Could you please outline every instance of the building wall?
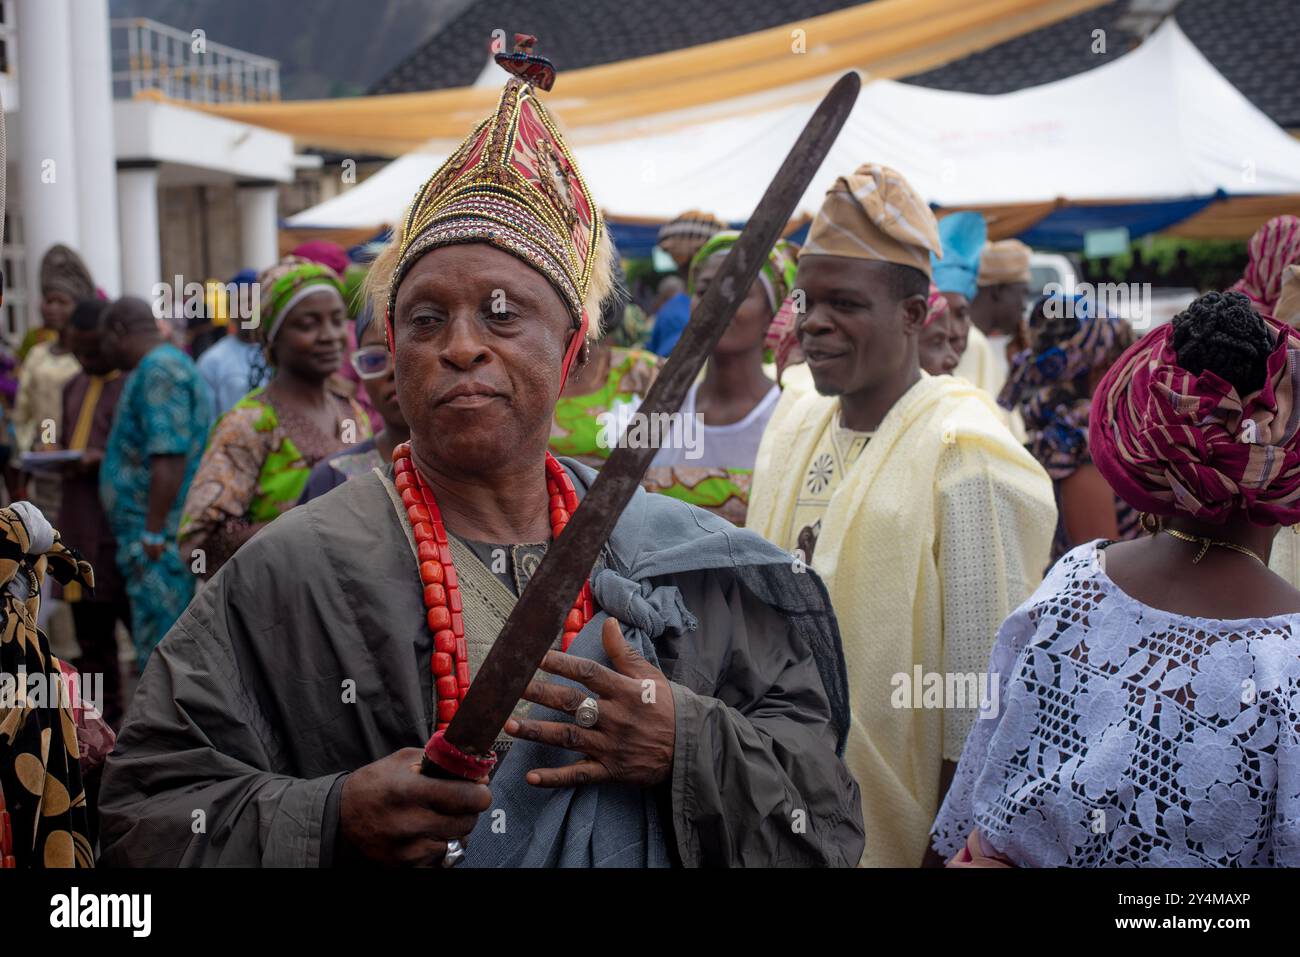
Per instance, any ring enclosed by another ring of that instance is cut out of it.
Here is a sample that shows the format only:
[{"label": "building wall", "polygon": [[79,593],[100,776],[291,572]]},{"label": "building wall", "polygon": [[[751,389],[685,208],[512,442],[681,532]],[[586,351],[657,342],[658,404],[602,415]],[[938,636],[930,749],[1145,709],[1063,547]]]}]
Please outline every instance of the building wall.
[{"label": "building wall", "polygon": [[279,215],[282,219],[322,202],[325,197],[322,193],[319,171],[298,170],[294,182],[280,185],[277,206]]},{"label": "building wall", "polygon": [[354,185],[360,184],[372,175],[385,167],[390,161],[386,159],[371,159],[359,161],[351,171],[353,182],[344,184],[341,164],[335,158],[331,158],[319,168],[298,170],[293,183],[283,184],[280,188],[278,211],[281,218],[287,218],[334,197]]},{"label": "building wall", "polygon": [[[231,186],[162,186],[159,191],[159,211],[161,242],[162,281],[172,283],[178,275],[182,282],[202,282],[210,278],[226,281],[245,266],[240,256],[240,230],[235,188]],[[267,264],[246,264],[257,269]]]}]

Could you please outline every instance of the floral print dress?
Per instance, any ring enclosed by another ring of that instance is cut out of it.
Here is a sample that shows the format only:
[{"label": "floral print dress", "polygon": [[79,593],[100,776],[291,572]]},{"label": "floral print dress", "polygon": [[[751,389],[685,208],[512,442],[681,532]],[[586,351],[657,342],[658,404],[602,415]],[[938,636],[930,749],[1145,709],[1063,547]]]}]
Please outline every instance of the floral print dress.
[{"label": "floral print dress", "polygon": [[204,577],[209,577],[228,560],[242,541],[241,531],[251,525],[269,522],[298,503],[313,467],[320,461],[371,436],[368,415],[354,399],[330,393],[337,406],[337,428],[330,435],[273,400],[262,387],[250,392],[217,421],[185,502],[179,533],[182,554],[191,554],[194,549],[205,550]]},{"label": "floral print dress", "polygon": [[658,364],[655,356],[642,350],[612,347],[610,358],[610,369],[605,383],[599,390],[585,395],[563,396],[557,401],[548,448],[554,455],[574,458],[598,470],[612,452],[609,441],[601,436],[604,425],[602,414],[617,412],[620,405],[629,412],[635,410],[648,392],[657,374]]}]

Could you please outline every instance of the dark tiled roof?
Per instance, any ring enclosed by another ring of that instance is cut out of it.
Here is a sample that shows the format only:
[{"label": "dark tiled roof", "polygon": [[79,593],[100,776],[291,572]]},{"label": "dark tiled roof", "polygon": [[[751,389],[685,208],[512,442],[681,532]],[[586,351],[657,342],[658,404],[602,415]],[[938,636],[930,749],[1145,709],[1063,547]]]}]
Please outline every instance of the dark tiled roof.
[{"label": "dark tiled roof", "polygon": [[494,30],[503,29],[509,45],[515,33],[530,33],[539,37],[538,52],[552,60],[561,72],[718,41],[858,5],[863,0],[661,0],[649,6],[616,0],[479,0],[448,22],[419,49],[372,86],[371,93],[394,93],[464,86],[474,83],[487,62],[489,40]]},{"label": "dark tiled roof", "polygon": [[1189,38],[1227,79],[1262,111],[1284,128],[1300,128],[1300,6],[1293,0],[1183,0],[1175,12],[1178,23]]},{"label": "dark tiled roof", "polygon": [[[1128,0],[1116,1],[1044,27],[923,73],[904,78],[904,82],[936,89],[993,95],[1006,93],[1051,82],[1090,70],[1122,55],[1138,43],[1138,38],[1117,22],[1129,8]],[[1093,52],[1095,30],[1105,30],[1105,53]]]},{"label": "dark tiled roof", "polygon": [[[562,71],[659,53],[737,36],[856,5],[861,0],[660,0],[651,13],[625,0],[473,0],[414,53],[371,87],[374,94],[465,86],[475,81],[487,62],[487,43],[494,29],[539,35],[541,51]],[[1296,0],[1181,0],[1173,11],[1182,29],[1222,74],[1280,126],[1300,129],[1300,18]],[[1085,72],[1126,53],[1140,42],[1127,15],[1143,5],[1137,0],[1117,0],[925,72],[904,78],[904,82],[937,89],[988,94],[1011,92]],[[1105,30],[1105,53],[1093,53],[1095,30]]]}]

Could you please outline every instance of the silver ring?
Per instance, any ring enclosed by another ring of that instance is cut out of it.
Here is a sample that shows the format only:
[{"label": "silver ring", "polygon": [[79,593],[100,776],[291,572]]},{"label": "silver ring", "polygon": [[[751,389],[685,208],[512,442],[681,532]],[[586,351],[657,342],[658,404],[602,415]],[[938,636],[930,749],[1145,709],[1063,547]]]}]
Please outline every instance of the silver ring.
[{"label": "silver ring", "polygon": [[442,861],[442,867],[447,868],[451,868],[457,865],[465,856],[465,850],[459,840],[451,840],[447,846],[447,851]]},{"label": "silver ring", "polygon": [[594,697],[588,696],[581,703],[575,711],[575,721],[578,726],[585,728],[591,728],[597,723],[599,716],[598,702]]}]

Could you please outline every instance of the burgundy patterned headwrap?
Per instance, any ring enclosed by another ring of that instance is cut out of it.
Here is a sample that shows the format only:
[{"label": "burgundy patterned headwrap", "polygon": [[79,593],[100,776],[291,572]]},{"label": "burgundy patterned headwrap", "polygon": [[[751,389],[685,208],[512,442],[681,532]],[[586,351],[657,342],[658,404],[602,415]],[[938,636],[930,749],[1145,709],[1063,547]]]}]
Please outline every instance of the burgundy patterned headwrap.
[{"label": "burgundy patterned headwrap", "polygon": [[1287,266],[1300,261],[1300,218],[1293,215],[1280,215],[1269,220],[1257,230],[1248,243],[1248,263],[1240,280],[1230,290],[1246,294],[1258,312],[1273,316],[1281,291],[1283,274]]},{"label": "burgundy patterned headwrap", "polygon": [[1154,329],[1126,351],[1105,376],[1094,396],[1089,438],[1094,463],[1121,498],[1135,509],[1166,517],[1179,513],[1215,523],[1239,512],[1260,526],[1291,525],[1300,522],[1300,400],[1300,334],[1280,323],[1264,319],[1276,345],[1267,360],[1264,387],[1242,398],[1234,387],[1208,368],[1197,376],[1179,367],[1173,344],[1173,324]]}]

